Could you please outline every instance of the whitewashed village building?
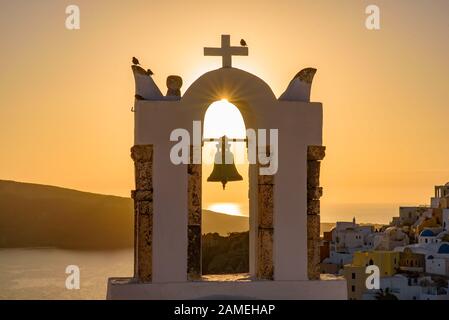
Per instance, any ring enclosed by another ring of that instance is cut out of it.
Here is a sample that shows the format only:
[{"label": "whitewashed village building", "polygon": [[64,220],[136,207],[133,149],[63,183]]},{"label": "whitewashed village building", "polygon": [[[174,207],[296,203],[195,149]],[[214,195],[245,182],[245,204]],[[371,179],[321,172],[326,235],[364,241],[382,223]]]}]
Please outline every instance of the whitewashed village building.
[{"label": "whitewashed village building", "polygon": [[[396,274],[390,277],[382,277],[380,281],[381,289],[386,290],[387,289],[398,298],[402,300],[449,300],[449,233],[447,229],[448,224],[449,182],[443,186],[435,186],[435,196],[431,198],[431,202],[429,207],[401,207],[399,217],[393,220],[392,224],[399,228],[409,226],[418,233],[415,244],[394,247],[395,252],[407,253],[404,257],[410,258],[419,256],[424,257],[424,269],[415,265],[404,269],[412,272],[415,271],[420,276],[414,276],[402,274]],[[367,291],[363,296],[364,299],[375,299],[376,295],[379,291]]]},{"label": "whitewashed village building", "polygon": [[428,229],[425,229],[419,234],[418,241],[419,244],[432,244],[437,242],[437,237],[442,230],[443,229],[437,228],[439,229],[426,228]]},{"label": "whitewashed village building", "polygon": [[[449,291],[444,288],[439,288],[435,286],[429,286],[432,282],[431,278],[426,276],[417,278],[410,278],[402,274],[397,274],[390,277],[382,277],[380,280],[380,288],[384,291],[388,290],[400,300],[449,300]],[[363,295],[363,300],[376,300],[376,296],[379,291],[377,290],[368,290]]]},{"label": "whitewashed village building", "polygon": [[354,218],[353,222],[337,222],[335,227],[332,231],[332,238],[331,249],[336,252],[343,252],[352,253],[359,250],[365,250],[370,248],[369,243],[366,238],[374,232],[374,228],[371,226],[362,226],[358,225]]},{"label": "whitewashed village building", "polygon": [[449,277],[449,242],[435,242],[431,243],[422,243],[414,244],[403,247],[398,247],[394,250],[398,252],[403,252],[407,247],[411,252],[421,254],[425,256],[425,272],[429,274],[441,275]]},{"label": "whitewashed village building", "polygon": [[368,250],[372,249],[374,244],[374,226],[362,226],[356,223],[355,219],[351,222],[337,222],[335,227],[331,230],[331,237],[332,239],[329,245],[329,257],[325,258],[321,263],[322,270],[329,269],[337,270],[342,268],[344,265],[352,262],[354,252]]},{"label": "whitewashed village building", "polygon": [[379,232],[373,235],[374,239],[374,243],[372,247],[373,250],[380,250],[389,251],[399,246],[403,246],[409,244],[409,238],[407,234],[400,228],[396,227],[389,227],[382,232]]},{"label": "whitewashed village building", "polygon": [[[417,243],[406,246],[399,246],[394,250],[402,252],[407,248],[415,253],[423,254],[425,257],[425,272],[429,274],[440,275],[449,277],[449,233],[447,229],[449,214],[448,202],[449,196],[449,182],[442,186],[435,186],[435,195],[431,198],[430,207],[415,207],[415,212],[409,207],[408,213],[414,213],[413,218],[415,221],[412,226],[420,230],[419,226],[428,222],[433,227],[428,227],[424,226],[417,237]],[[435,220],[438,225],[434,226]]]},{"label": "whitewashed village building", "polygon": [[[389,227],[380,232],[375,232],[367,236],[367,242],[373,246],[370,250],[361,250],[355,253],[356,257],[364,256],[374,259],[380,256],[385,257],[375,262],[381,270],[380,287],[383,291],[377,290],[367,290],[365,284],[366,275],[365,269],[372,261],[357,259],[351,260],[350,254],[344,258],[350,263],[344,266],[344,273],[348,283],[348,298],[353,299],[377,299],[387,292],[399,299],[410,300],[449,300],[448,282],[449,278],[449,233],[448,229],[449,221],[449,182],[445,186],[435,186],[435,196],[431,198],[430,206],[401,207],[399,211],[399,217],[395,217]],[[334,256],[331,251],[330,256]]]}]

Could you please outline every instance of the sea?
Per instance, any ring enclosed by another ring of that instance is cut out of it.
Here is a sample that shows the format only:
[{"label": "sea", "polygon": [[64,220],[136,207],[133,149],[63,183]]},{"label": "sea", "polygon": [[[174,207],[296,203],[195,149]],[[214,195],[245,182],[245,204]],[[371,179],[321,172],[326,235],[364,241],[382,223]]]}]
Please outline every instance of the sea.
[{"label": "sea", "polygon": [[[26,249],[0,249],[0,300],[34,299],[57,300],[82,300],[86,299],[101,300],[106,299],[107,278],[112,277],[125,277],[132,276],[133,270],[133,249],[110,251],[85,251],[63,250],[51,248],[28,248]],[[66,267],[72,265],[79,266],[80,284],[79,289],[67,289],[65,280],[72,274],[66,274]]]}]

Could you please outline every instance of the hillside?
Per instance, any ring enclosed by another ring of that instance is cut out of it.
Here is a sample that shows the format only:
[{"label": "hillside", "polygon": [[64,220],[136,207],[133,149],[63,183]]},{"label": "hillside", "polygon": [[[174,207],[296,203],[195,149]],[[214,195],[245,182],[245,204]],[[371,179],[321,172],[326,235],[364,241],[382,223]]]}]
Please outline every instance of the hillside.
[{"label": "hillside", "polygon": [[114,249],[130,247],[133,240],[133,205],[131,199],[113,196],[102,195],[49,186],[0,180],[0,247],[52,247],[84,249]]},{"label": "hillside", "polygon": [[249,232],[241,232],[239,233],[231,233],[225,237],[221,236],[217,233],[208,233],[202,237],[203,244],[202,259],[202,274],[222,274],[245,273],[249,272]]},{"label": "hillside", "polygon": [[207,210],[203,210],[202,232],[203,234],[212,233],[217,233],[221,235],[226,235],[233,232],[244,232],[249,230],[249,219],[246,217],[229,215]]}]

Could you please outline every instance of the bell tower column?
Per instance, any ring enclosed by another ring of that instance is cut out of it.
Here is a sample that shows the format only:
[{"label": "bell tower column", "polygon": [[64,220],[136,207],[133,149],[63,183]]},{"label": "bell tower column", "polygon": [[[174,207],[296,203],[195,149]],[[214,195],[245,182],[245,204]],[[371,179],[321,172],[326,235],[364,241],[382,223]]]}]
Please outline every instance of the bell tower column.
[{"label": "bell tower column", "polygon": [[[274,228],[273,222],[274,208],[274,175],[262,175],[258,172],[257,185],[258,190],[257,219],[258,226],[257,241],[257,278],[263,280],[273,280],[274,274],[273,248]],[[270,154],[270,146],[258,148],[258,153]],[[260,163],[258,167],[259,169],[262,165]]]},{"label": "bell tower column", "polygon": [[135,224],[134,243],[134,278],[141,282],[152,282],[152,255],[153,233],[153,145],[134,145],[131,150],[131,156],[134,161],[135,169],[135,184],[136,190],[132,191],[132,197],[134,200],[134,220]]},{"label": "bell tower column", "polygon": [[201,146],[197,147],[191,146],[190,153],[190,164],[187,165],[188,175],[188,196],[187,200],[188,214],[188,244],[187,267],[187,272],[189,280],[199,279],[202,273],[201,268],[201,237],[202,233],[201,229],[202,217],[202,165],[193,163],[194,148],[198,148],[196,150],[201,156]]},{"label": "bell tower column", "polygon": [[320,199],[323,192],[322,187],[320,187],[320,169],[321,161],[325,156],[325,146],[309,146],[307,152],[307,244],[308,278],[311,280],[316,280],[320,279],[320,270],[319,266],[320,262],[320,251],[319,247],[320,235]]}]

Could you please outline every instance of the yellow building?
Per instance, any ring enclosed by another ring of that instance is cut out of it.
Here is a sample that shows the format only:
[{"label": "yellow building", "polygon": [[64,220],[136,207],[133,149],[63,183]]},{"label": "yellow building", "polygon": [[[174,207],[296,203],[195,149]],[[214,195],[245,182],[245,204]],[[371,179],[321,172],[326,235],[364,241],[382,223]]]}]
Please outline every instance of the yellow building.
[{"label": "yellow building", "polygon": [[367,289],[366,286],[366,279],[368,275],[366,272],[366,266],[344,265],[344,276],[347,282],[347,286],[348,298],[350,300],[361,300],[363,295]]},{"label": "yellow building", "polygon": [[379,267],[380,272],[380,276],[392,276],[397,273],[399,268],[400,254],[399,252],[391,251],[369,251],[365,252],[358,252],[354,253],[353,261],[352,265],[366,268],[366,266],[371,265],[375,265]]}]

